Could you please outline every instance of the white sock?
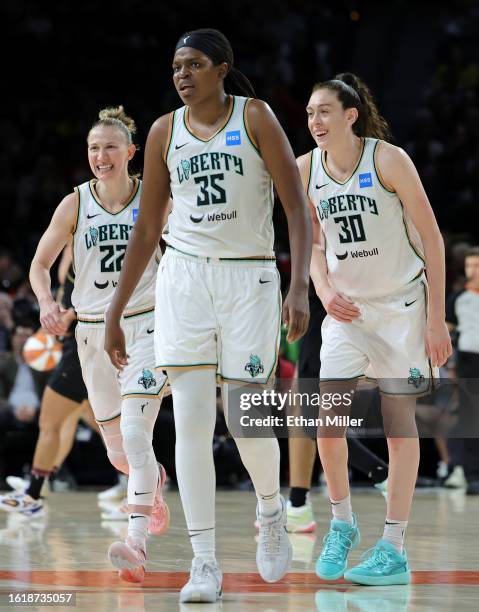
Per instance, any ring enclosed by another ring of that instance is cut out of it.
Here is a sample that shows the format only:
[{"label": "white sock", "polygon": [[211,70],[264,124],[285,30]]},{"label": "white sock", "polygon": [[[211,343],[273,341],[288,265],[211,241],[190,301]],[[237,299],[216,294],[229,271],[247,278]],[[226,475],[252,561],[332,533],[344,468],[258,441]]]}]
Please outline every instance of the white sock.
[{"label": "white sock", "polygon": [[408,523],[408,521],[401,521],[393,519],[386,518],[382,539],[392,544],[400,554],[403,552],[404,536]]},{"label": "white sock", "polygon": [[191,543],[195,557],[199,557],[210,560],[215,560],[215,528],[199,530],[188,530]]},{"label": "white sock", "polygon": [[212,369],[182,371],[170,370],[168,374],[172,391],[176,434],[176,444],[175,453],[177,478],[182,504],[194,554],[215,559],[215,498],[216,476],[213,458],[212,440],[216,421],[216,372]]},{"label": "white sock", "polygon": [[[249,474],[255,489],[260,513],[265,516],[272,516],[281,509],[281,503],[279,495],[280,487],[279,475],[280,469],[280,453],[278,441],[272,429],[268,432],[264,432],[270,437],[259,438],[235,437],[235,441],[243,463]],[[224,383],[222,387],[222,395],[224,414],[228,425],[231,417],[233,423],[237,421],[236,415],[229,415],[229,407],[228,394],[243,385]]]},{"label": "white sock", "polygon": [[145,543],[147,536],[147,531],[149,523],[150,517],[144,514],[137,512],[133,512],[129,514],[128,532],[128,536],[138,542]]},{"label": "white sock", "polygon": [[334,500],[330,499],[333,517],[334,519],[343,521],[349,523],[351,526],[353,522],[350,494],[342,500]]},{"label": "white sock", "polygon": [[278,512],[281,508],[281,502],[279,496],[279,490],[271,495],[267,496],[257,493],[257,497],[259,509],[259,513],[264,516],[272,516]]}]

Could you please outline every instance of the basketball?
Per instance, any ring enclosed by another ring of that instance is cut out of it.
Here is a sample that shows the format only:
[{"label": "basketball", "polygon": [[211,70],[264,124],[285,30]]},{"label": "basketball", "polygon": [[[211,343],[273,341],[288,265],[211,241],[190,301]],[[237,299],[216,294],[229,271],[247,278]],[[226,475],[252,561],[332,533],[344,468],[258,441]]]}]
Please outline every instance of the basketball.
[{"label": "basketball", "polygon": [[38,371],[44,372],[52,370],[59,362],[62,354],[62,346],[53,335],[40,330],[31,336],[26,342],[23,351],[23,355],[26,363],[32,368]]}]

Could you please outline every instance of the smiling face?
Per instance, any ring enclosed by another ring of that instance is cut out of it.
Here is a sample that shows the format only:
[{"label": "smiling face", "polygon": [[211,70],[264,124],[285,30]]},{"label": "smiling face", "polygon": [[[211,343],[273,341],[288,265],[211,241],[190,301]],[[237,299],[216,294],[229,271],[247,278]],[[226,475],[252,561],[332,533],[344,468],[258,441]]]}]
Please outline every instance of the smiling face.
[{"label": "smiling face", "polygon": [[308,103],[306,110],[308,118],[308,127],[313,138],[319,148],[326,150],[331,147],[333,143],[343,139],[351,135],[352,131],[352,127],[358,116],[358,112],[356,108],[344,109],[335,91],[325,88],[321,88],[313,92]]},{"label": "smiling face", "polygon": [[97,179],[107,181],[114,180],[120,177],[125,173],[128,174],[128,162],[133,156],[136,149],[134,144],[129,145],[126,136],[119,127],[99,124],[90,131],[88,138],[88,156],[90,167],[94,175]]},{"label": "smiling face", "polygon": [[210,96],[219,90],[223,88],[223,80],[227,73],[229,65],[225,62],[215,66],[213,62],[207,55],[191,47],[184,47],[177,50],[174,57],[172,66],[173,70],[173,81],[176,89],[181,99],[185,105],[190,105],[198,102]]}]

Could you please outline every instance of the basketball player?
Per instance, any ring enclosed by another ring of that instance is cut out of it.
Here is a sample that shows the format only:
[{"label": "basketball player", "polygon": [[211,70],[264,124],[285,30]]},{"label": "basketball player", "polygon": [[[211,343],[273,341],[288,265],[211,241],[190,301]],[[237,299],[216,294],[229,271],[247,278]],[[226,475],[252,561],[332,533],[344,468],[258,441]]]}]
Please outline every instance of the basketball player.
[{"label": "basketball player", "polygon": [[135,152],[132,136],[136,130],[135,125],[121,107],[102,110],[88,135],[88,158],[94,179],[79,186],[61,202],[40,242],[31,267],[30,280],[40,305],[40,319],[44,328],[55,334],[62,333],[61,310],[51,297],[49,271],[59,252],[72,236],[76,277],[72,298],[78,321],[76,332],[81,367],[90,402],[106,446],[108,457],[115,468],[129,476],[128,501],[130,508],[128,535],[125,543],[117,542],[110,547],[109,556],[112,563],[121,570],[119,575],[127,580],[142,581],[144,574],[147,529],[158,535],[167,528],[168,510],[161,496],[161,487],[165,477],[164,468],[158,466],[152,447],[152,434],[166,380],[162,374],[154,371],[154,287],[158,262],[156,248],[147,262],[141,281],[125,308],[124,319],[130,363],[118,376],[103,349],[104,339],[105,312],[117,283],[128,240],[137,218],[141,185],[139,179],[128,176],[128,164]]},{"label": "basketball player", "polygon": [[[317,216],[311,270],[312,280],[328,314],[322,326],[320,392],[353,392],[357,380],[370,365],[379,381],[383,419],[388,442],[389,462],[387,511],[383,536],[361,564],[345,573],[348,551],[358,545],[360,537],[356,517],[351,510],[347,465],[347,447],[343,428],[319,431],[318,446],[332,504],[333,520],[316,567],[317,574],[324,579],[344,579],[364,584],[405,584],[411,579],[403,543],[419,464],[419,443],[414,417],[415,397],[427,390],[432,376],[431,367],[441,366],[452,352],[444,311],[444,246],[434,215],[414,166],[404,151],[388,143],[388,126],[378,112],[368,88],[354,75],[346,74],[314,86],[307,108],[309,129],[318,147],[298,160],[305,189]],[[417,244],[422,243],[425,257],[412,245],[413,230]],[[424,273],[426,267],[428,287]]]},{"label": "basketball player", "polygon": [[[185,106],[158,119],[152,126],[146,146],[144,184],[139,219],[130,242],[116,294],[107,314],[106,349],[117,368],[127,363],[120,317],[158,240],[170,190],[173,198],[173,209],[163,236],[168,246],[158,272],[157,304],[162,306],[155,327],[155,345],[158,369],[166,369],[172,390],[176,430],[176,464],[179,487],[194,554],[190,578],[180,593],[180,602],[214,602],[220,598],[222,577],[215,558],[215,475],[211,443],[216,419],[215,392],[216,375],[222,381],[225,415],[228,423],[228,393],[234,384],[265,383],[275,370],[280,334],[281,313],[279,277],[273,253],[272,178],[288,217],[292,259],[292,285],[283,307],[284,322],[288,324],[290,342],[302,336],[308,324],[307,286],[310,255],[310,224],[307,205],[291,148],[281,127],[266,104],[254,98],[254,90],[244,75],[233,67],[233,53],[228,40],[217,30],[203,29],[187,33],[178,40],[173,60],[173,82]],[[289,569],[292,549],[285,531],[286,505],[279,493],[279,447],[275,437],[267,438],[239,438],[235,441],[257,493],[260,530],[256,561],[262,579],[274,583]]]},{"label": "basketball player", "polygon": [[42,398],[39,421],[39,434],[33,459],[30,481],[25,488],[22,481],[22,491],[0,496],[0,509],[29,516],[37,516],[42,513],[43,501],[41,494],[45,480],[62,464],[72,448],[76,426],[83,412],[90,408],[87,400],[88,394],[82,378],[74,333],[76,322],[76,316],[71,303],[74,275],[73,268],[65,269],[71,259],[71,250],[68,246],[64,250],[59,268],[59,276],[62,292],[61,303],[64,309],[61,322],[64,336],[62,358],[50,376]]}]

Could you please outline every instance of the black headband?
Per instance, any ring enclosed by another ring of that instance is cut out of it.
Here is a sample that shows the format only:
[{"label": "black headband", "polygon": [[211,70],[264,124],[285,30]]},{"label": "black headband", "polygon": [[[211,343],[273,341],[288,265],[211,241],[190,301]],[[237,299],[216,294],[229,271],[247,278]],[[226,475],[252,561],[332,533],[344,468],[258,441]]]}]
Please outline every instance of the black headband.
[{"label": "black headband", "polygon": [[217,38],[205,33],[193,33],[184,35],[178,42],[175,48],[175,52],[181,48],[186,47],[190,47],[202,52],[209,57],[216,66],[224,62],[228,64],[229,69],[232,69],[233,60],[232,58],[228,59],[225,54],[225,51],[223,46],[219,44]]},{"label": "black headband", "polygon": [[361,96],[359,94],[357,90],[349,84],[339,79],[331,79],[328,83],[338,84],[344,89],[349,92],[352,96],[358,99],[361,104],[362,104]]}]

